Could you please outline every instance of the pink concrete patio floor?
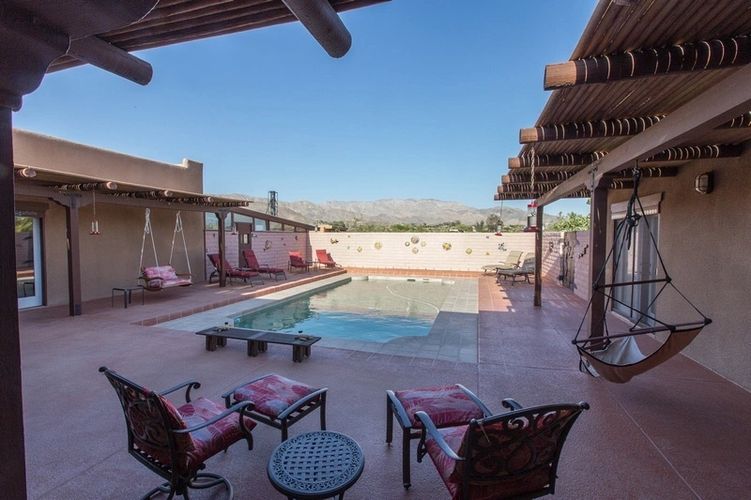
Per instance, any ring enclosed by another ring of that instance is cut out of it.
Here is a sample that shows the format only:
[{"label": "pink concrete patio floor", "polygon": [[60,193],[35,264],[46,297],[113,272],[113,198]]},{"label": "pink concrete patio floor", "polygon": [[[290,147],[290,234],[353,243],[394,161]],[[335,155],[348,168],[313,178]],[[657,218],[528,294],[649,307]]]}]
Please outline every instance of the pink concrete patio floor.
[{"label": "pink concrete patio floor", "polygon": [[[63,308],[36,309],[21,314],[26,447],[30,498],[78,499],[135,498],[160,481],[126,453],[124,421],[115,394],[97,368],[103,364],[156,390],[193,377],[203,382],[197,394],[217,399],[224,390],[255,376],[273,372],[329,388],[328,428],[354,436],[364,449],[367,464],[362,478],[346,495],[354,499],[435,499],[448,497],[431,463],[413,464],[412,488],[406,493],[401,486],[400,446],[385,446],[385,389],[459,382],[474,390],[494,411],[501,411],[500,399],[512,396],[525,405],[586,400],[592,405],[572,430],[560,461],[557,497],[564,498],[747,498],[751,487],[748,456],[751,449],[751,394],[682,356],[626,385],[613,385],[577,372],[577,354],[569,342],[585,304],[567,290],[546,283],[543,309],[532,307],[532,287],[520,284],[501,290],[491,277],[480,277],[479,363],[471,364],[322,348],[314,349],[312,358],[301,364],[292,364],[288,350],[274,345],[262,356],[248,359],[240,342],[216,352],[205,352],[202,338],[157,326],[150,327],[134,323],[203,307],[250,292],[245,286],[225,290],[200,285],[147,298],[147,306],[110,308],[109,300],[85,304],[87,315],[68,318]],[[240,444],[208,461],[209,470],[228,476],[239,499],[281,498],[266,479],[266,463],[279,438],[279,431],[260,425],[254,430],[255,448],[250,452]],[[316,428],[317,419],[314,415],[293,426],[291,435]],[[224,498],[222,489],[194,494],[194,498]]]}]

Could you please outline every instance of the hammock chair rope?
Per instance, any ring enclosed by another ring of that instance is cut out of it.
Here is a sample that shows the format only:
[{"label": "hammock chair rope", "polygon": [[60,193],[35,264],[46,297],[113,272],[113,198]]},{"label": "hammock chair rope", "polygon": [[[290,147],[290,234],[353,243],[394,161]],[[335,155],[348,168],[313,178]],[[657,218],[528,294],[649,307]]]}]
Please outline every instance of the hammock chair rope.
[{"label": "hammock chair rope", "polygon": [[155,244],[154,239],[151,223],[151,214],[150,209],[147,208],[145,211],[145,221],[141,248],[140,253],[139,270],[139,274],[143,268],[144,254],[146,239],[147,235],[151,236],[150,237],[151,243],[154,254],[155,265],[159,267],[157,252]]},{"label": "hammock chair rope", "polygon": [[[581,322],[572,343],[576,346],[580,356],[580,368],[616,383],[628,382],[632,377],[645,372],[668,360],[689,345],[705,326],[711,323],[711,319],[704,315],[675,285],[666,268],[647,218],[638,193],[641,174],[637,164],[633,171],[634,188],[626,210],[626,216],[616,227],[613,244],[592,286],[592,294]],[[615,276],[624,251],[630,250],[636,229],[641,222],[645,224],[650,244],[655,253],[659,267],[664,277],[644,280],[635,280],[601,285],[609,262],[613,259]],[[659,319],[650,311],[658,299],[668,287],[675,291],[693,310],[701,316],[701,320],[682,323],[671,323]],[[642,310],[615,297],[611,291],[619,287],[662,284],[647,306]],[[619,304],[638,316],[627,332],[611,334],[607,321],[608,311],[612,304]],[[591,311],[594,298],[597,293],[604,295],[606,299],[599,322],[603,325],[603,335],[580,339],[587,316]],[[668,336],[662,345],[650,354],[643,354],[635,340],[636,336],[667,331]],[[644,327],[644,321],[651,326]]]},{"label": "hammock chair rope", "polygon": [[174,229],[173,234],[170,253],[169,264],[172,265],[175,245],[176,235],[179,233],[181,236],[184,252],[186,259],[188,274],[192,274],[186,241],[180,211],[178,211],[176,215],[175,225]]}]

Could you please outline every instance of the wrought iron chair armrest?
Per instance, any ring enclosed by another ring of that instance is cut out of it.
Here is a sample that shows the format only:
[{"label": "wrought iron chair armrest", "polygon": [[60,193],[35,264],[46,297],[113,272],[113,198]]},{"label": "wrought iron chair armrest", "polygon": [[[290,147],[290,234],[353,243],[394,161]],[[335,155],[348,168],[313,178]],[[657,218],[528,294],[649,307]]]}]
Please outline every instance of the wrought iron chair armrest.
[{"label": "wrought iron chair armrest", "polygon": [[502,406],[510,410],[514,411],[518,410],[523,409],[523,406],[515,400],[511,398],[507,398],[502,400]]},{"label": "wrought iron chair armrest", "polygon": [[316,390],[307,396],[299,400],[289,407],[284,411],[277,416],[278,419],[281,420],[289,416],[290,414],[314,399],[327,392],[328,388],[327,387]]},{"label": "wrought iron chair armrest", "polygon": [[401,426],[406,429],[412,428],[411,421],[403,406],[396,396],[393,390],[386,390],[387,396],[395,410],[395,413],[400,422]]},{"label": "wrought iron chair armrest", "polygon": [[191,389],[197,389],[201,387],[201,385],[198,381],[194,380],[188,380],[177,385],[157,393],[162,396],[172,393],[184,387],[187,387],[185,395],[186,402],[191,402],[190,395]]},{"label": "wrought iron chair armrest", "polygon": [[421,439],[421,447],[423,444],[426,434],[432,437],[443,453],[453,460],[462,461],[465,459],[456,454],[450,447],[438,430],[437,428],[430,418],[428,414],[422,411],[415,412],[416,417],[420,420],[423,426],[423,436]]},{"label": "wrought iron chair armrest", "polygon": [[243,417],[247,416],[247,412],[253,409],[253,403],[249,401],[242,401],[244,402],[237,403],[228,408],[221,413],[202,423],[185,429],[172,429],[171,432],[178,434],[184,434],[194,432],[213,424],[237,412],[240,414],[240,419],[241,427],[245,429],[243,421]]},{"label": "wrought iron chair armrest", "polygon": [[456,385],[483,411],[485,417],[493,416],[492,412],[474,393],[461,384]]}]

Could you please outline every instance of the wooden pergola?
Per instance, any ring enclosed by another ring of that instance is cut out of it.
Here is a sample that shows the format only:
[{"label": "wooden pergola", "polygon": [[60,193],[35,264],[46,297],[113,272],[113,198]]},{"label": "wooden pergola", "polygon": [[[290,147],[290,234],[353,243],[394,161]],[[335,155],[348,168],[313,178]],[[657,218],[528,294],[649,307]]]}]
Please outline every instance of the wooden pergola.
[{"label": "wooden pergola", "polygon": [[[12,140],[12,111],[20,110],[23,96],[37,89],[46,73],[85,63],[91,64],[143,85],[151,80],[153,70],[150,64],[130,52],[299,20],[331,57],[341,57],[349,50],[352,38],[336,12],[383,2],[387,0],[184,0],[5,0],[0,6],[0,231],[7,237],[0,239],[0,341],[0,398],[3,405],[3,421],[0,427],[0,461],[3,465],[0,477],[0,489],[5,499],[26,499],[26,489],[19,332],[14,239],[10,237],[15,232],[15,178],[24,178],[24,172],[15,173]],[[181,196],[173,203],[198,204],[225,203],[198,195]],[[111,189],[105,185],[85,186],[81,183],[69,183],[60,190]],[[169,198],[168,193],[155,192],[144,196]],[[143,195],[143,190],[126,191],[136,199]],[[27,170],[25,179],[33,178],[33,171]]]},{"label": "wooden pergola", "polygon": [[[494,195],[495,200],[529,199],[537,206],[537,227],[542,228],[543,207],[557,200],[572,197],[591,197],[590,270],[602,268],[607,253],[607,191],[632,188],[630,169],[639,168],[643,177],[674,176],[681,166],[692,160],[739,157],[751,135],[751,17],[747,2],[741,0],[650,2],[599,1],[569,61],[545,66],[543,88],[553,92],[534,126],[520,129],[521,152],[508,160],[508,169]],[[542,232],[538,229],[536,245],[535,305],[541,306]],[[606,304],[595,297],[591,318],[600,318]],[[601,325],[590,323],[590,335],[597,336]]]}]

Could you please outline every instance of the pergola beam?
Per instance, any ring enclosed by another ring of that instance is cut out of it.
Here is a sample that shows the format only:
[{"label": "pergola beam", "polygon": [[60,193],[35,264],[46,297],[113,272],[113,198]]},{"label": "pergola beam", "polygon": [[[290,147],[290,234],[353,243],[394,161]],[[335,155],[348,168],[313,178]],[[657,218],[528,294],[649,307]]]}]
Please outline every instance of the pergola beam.
[{"label": "pergola beam", "polygon": [[604,158],[590,165],[555,188],[537,199],[537,205],[543,206],[579,190],[584,186],[593,186],[606,174],[624,169],[638,160],[649,157],[687,140],[699,132],[714,128],[748,110],[751,105],[751,67],[745,66],[673,112],[658,123],[614,149]]},{"label": "pergola beam", "polygon": [[[151,81],[153,74],[153,68],[149,63],[97,37],[94,36],[71,41],[67,54],[81,61],[88,63],[141,85],[146,85]],[[52,67],[51,72],[56,69]]]},{"label": "pergola beam", "polygon": [[[688,146],[667,148],[643,160],[646,163],[668,162],[737,157],[741,155],[743,148],[739,145],[706,145],[702,146]],[[533,163],[537,168],[584,165],[595,162],[609,155],[605,152],[593,152],[591,153],[553,154],[539,155],[526,155],[509,158],[508,165],[510,170],[526,167],[532,168]]]},{"label": "pergola beam", "polygon": [[351,35],[328,0],[281,0],[331,57],[338,58],[343,56],[349,51],[352,41]]},{"label": "pergola beam", "polygon": [[[535,171],[536,185],[547,182],[554,182],[559,183],[575,175],[578,170],[566,171],[557,170],[552,172],[544,171]],[[507,175],[502,176],[502,185],[515,184],[525,184],[529,185],[531,181],[531,173],[529,168],[523,169],[516,169],[512,171]],[[642,177],[673,177],[677,175],[678,167],[640,167]],[[630,177],[617,177],[622,180],[628,180]],[[519,171],[524,169],[524,173]]]},{"label": "pergola beam", "polygon": [[544,85],[545,90],[553,90],[577,85],[608,82],[684,72],[718,69],[748,64],[751,60],[751,38],[747,35],[739,35],[731,38],[692,42],[657,48],[646,48],[614,54],[596,56],[545,66]]}]

